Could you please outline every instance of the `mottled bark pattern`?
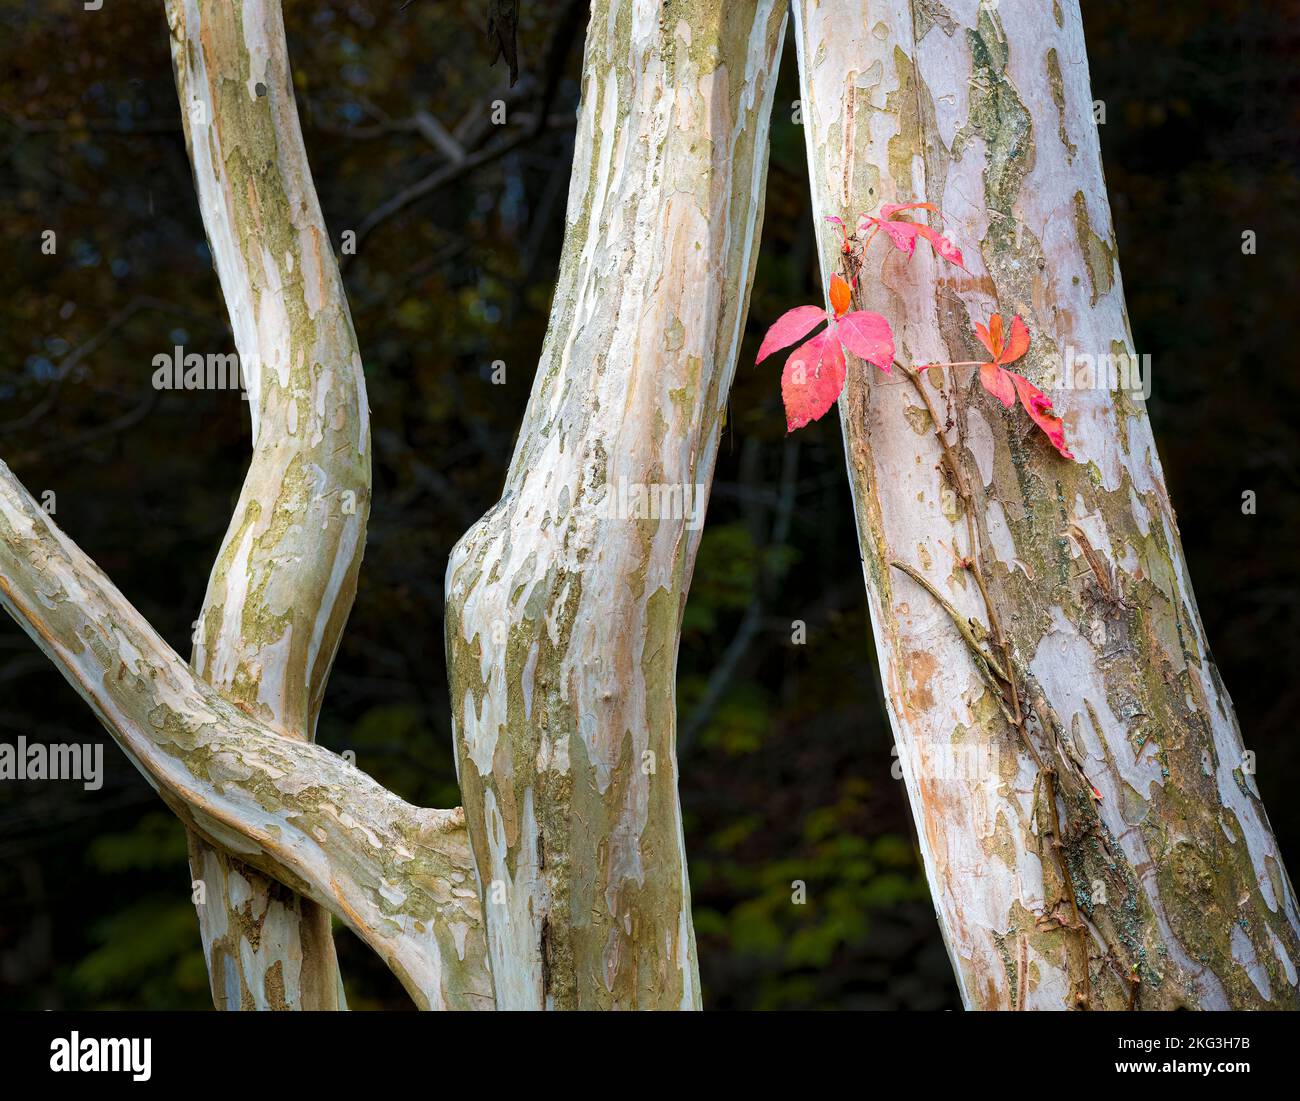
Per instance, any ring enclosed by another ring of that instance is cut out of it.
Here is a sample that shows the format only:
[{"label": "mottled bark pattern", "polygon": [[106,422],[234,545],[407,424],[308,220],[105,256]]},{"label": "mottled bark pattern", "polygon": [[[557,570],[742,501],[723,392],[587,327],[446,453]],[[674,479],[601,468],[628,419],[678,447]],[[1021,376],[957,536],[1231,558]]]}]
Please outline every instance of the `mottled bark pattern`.
[{"label": "mottled bark pattern", "polygon": [[[289,737],[311,739],[326,679],[355,594],[370,496],[369,420],[361,361],[334,254],[323,222],[300,131],[278,0],[167,0],[173,61],[200,208],[244,369],[254,436],[253,461],[213,570],[196,632],[193,667],[229,699]],[[344,1006],[328,913],[192,837],[191,865],[207,892],[197,907],[215,1004],[220,1009],[336,1009]]]},{"label": "mottled bark pattern", "polygon": [[[269,727],[202,680],[160,637],[101,572],[60,530],[0,461],[0,602],[68,679],[167,806],[211,849],[236,854],[243,863],[333,912],[382,957],[421,1009],[491,1009],[493,996],[472,860],[462,811],[422,809],[406,803],[337,755]],[[261,959],[244,965],[263,973],[273,1000],[283,969]],[[246,951],[265,953],[275,946],[262,939],[242,938]]]},{"label": "mottled bark pattern", "polygon": [[[995,607],[1024,671],[1027,692],[1040,692],[1059,720],[1064,742],[1103,797],[1062,796],[1063,857],[1088,925],[1086,963],[1077,932],[1061,928],[1063,883],[1048,845],[1043,783],[998,711],[950,619],[925,590],[889,565],[897,559],[917,569],[964,615],[988,621],[978,590],[957,559],[970,552],[959,500],[940,478],[935,430],[910,383],[853,362],[841,409],[874,629],[891,714],[932,889],[964,1000],[975,1008],[1065,1008],[1089,991],[1093,1008],[1297,1006],[1300,915],[1243,748],[1233,709],[1207,647],[1143,400],[1109,391],[1054,389],[1065,349],[1096,355],[1133,351],[1105,189],[1078,0],[838,0],[795,3],[806,128],[822,255],[834,266],[837,244],[821,216],[855,217],[884,203],[926,199],[941,206],[972,274],[939,265],[923,243],[910,263],[878,238],[865,269],[864,299],[893,322],[901,360],[918,364],[982,358],[971,327],[994,312],[1025,317],[1034,338],[1023,372],[1054,398],[1077,464],[1059,459],[1021,409],[1006,411],[980,389],[971,369],[952,370],[933,400],[956,440],[976,499],[978,537]],[[992,762],[988,779],[952,779],[953,760]],[[1156,371],[1177,369],[1152,352]]]},{"label": "mottled bark pattern", "polygon": [[492,967],[500,1008],[697,1008],[699,985],[677,787],[674,678],[680,622],[700,533],[679,516],[640,519],[616,515],[622,487],[665,486],[707,494],[752,280],[766,171],[768,122],[786,13],[783,0],[736,0],[725,3],[596,0],[592,12],[562,262],[548,335],[501,502],[457,544],[447,574],[447,631],[456,747],[466,815],[483,889]]}]

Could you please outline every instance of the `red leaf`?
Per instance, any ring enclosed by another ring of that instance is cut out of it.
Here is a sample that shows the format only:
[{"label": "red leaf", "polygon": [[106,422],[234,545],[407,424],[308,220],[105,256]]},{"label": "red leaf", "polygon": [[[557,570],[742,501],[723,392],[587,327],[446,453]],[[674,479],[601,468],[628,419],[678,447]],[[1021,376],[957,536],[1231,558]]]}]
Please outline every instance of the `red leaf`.
[{"label": "red leaf", "polygon": [[938,213],[938,209],[934,204],[927,202],[915,202],[899,204],[884,204],[880,209],[880,218],[888,219],[898,212],[913,209],[922,209]]},{"label": "red leaf", "polygon": [[851,304],[851,289],[848,283],[838,274],[833,274],[831,280],[829,291],[829,296],[832,308],[836,317],[842,316],[849,308]]},{"label": "red leaf", "polygon": [[984,363],[980,369],[980,381],[984,388],[1006,407],[1011,408],[1015,405],[1016,397],[1016,391],[1012,382],[1011,373],[1003,370],[994,363]]},{"label": "red leaf", "polygon": [[1020,358],[1027,352],[1030,344],[1030,334],[1023,320],[1017,315],[1012,320],[1009,337],[997,360],[999,364],[1011,363]]},{"label": "red leaf", "polygon": [[776,351],[797,342],[807,335],[819,323],[827,319],[826,311],[822,307],[807,305],[794,308],[783,315],[771,326],[764,338],[758,353],[756,364],[761,362]]},{"label": "red leaf", "polygon": [[914,254],[917,236],[923,237],[930,242],[939,256],[948,262],[965,269],[961,251],[948,239],[926,224],[892,220],[894,215],[907,210],[925,210],[943,215],[934,204],[925,202],[898,204],[886,204],[881,207],[880,217],[863,216],[859,224],[859,232],[869,224],[883,229],[890,237],[896,247],[910,257]]},{"label": "red leaf", "polygon": [[846,349],[858,357],[877,366],[890,374],[895,352],[892,332],[886,319],[878,314],[866,311],[858,311],[839,317],[834,330]]},{"label": "red leaf", "polygon": [[981,323],[976,322],[975,325],[975,332],[977,337],[988,352],[990,356],[995,356],[996,354],[992,344],[991,336],[987,327]]},{"label": "red leaf", "polygon": [[824,415],[835,403],[845,383],[846,365],[840,342],[828,330],[817,335],[791,353],[782,374],[782,393],[789,433]]},{"label": "red leaf", "polygon": [[951,241],[928,226],[919,224],[916,227],[917,233],[927,239],[932,245],[941,258],[965,270],[961,252]]},{"label": "red leaf", "polygon": [[917,235],[919,227],[913,223],[907,222],[899,222],[877,219],[869,220],[888,234],[896,247],[910,258],[914,253]]},{"label": "red leaf", "polygon": [[1023,404],[1030,416],[1046,434],[1053,445],[1065,459],[1074,459],[1072,453],[1067,450],[1064,438],[1063,420],[1053,413],[1051,401],[1029,381],[1020,375],[1013,372],[1005,372],[1011,378]]}]

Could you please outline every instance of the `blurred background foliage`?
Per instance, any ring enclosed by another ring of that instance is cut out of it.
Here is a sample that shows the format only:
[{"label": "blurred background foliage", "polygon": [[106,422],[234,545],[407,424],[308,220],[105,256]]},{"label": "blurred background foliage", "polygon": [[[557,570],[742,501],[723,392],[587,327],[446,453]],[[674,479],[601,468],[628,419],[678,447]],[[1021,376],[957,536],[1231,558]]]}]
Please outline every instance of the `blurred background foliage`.
[{"label": "blurred background foliage", "polygon": [[[521,81],[509,90],[503,64],[490,68],[483,3],[462,0],[286,0],[286,22],[305,136],[328,227],[362,237],[344,273],[366,367],[374,432],[374,504],[358,599],[330,683],[318,737],[410,801],[456,805],[442,639],[442,578],[453,541],[497,499],[545,329],[561,239],[587,6],[579,0],[523,0],[519,37]],[[759,335],[784,308],[819,296],[791,47],[787,49],[773,126],[766,222],[748,324],[682,640],[679,679],[682,792],[705,1001],[712,1008],[950,1008],[959,1004],[920,868],[901,782],[895,780],[867,619],[838,426],[833,417],[786,439],[776,370],[752,367]],[[56,518],[182,654],[248,461],[247,410],[231,392],[154,392],[151,358],[177,344],[208,353],[234,350],[185,158],[160,0],[108,0],[97,13],[65,0],[0,0],[0,453],[33,494],[55,493]],[[1194,0],[1175,5],[1084,0],[1094,97],[1107,104],[1101,137],[1136,345],[1155,361],[1153,416],[1197,591],[1283,850],[1296,859],[1299,683],[1292,669],[1300,601],[1294,566],[1298,538],[1294,270],[1298,235],[1296,5]],[[0,786],[0,1007],[209,1007],[180,828],[110,742],[103,788],[9,782]],[[0,626],[0,740],[84,741],[105,736],[45,657],[6,619]],[[409,1008],[407,997],[373,956],[341,929],[340,954],[353,1006]],[[465,158],[450,162],[428,118],[461,141]],[[509,102],[505,127],[485,121],[496,98]],[[1258,232],[1258,256],[1241,255],[1242,230]],[[45,229],[58,232],[57,256],[40,254]],[[1242,516],[1242,491],[1257,492],[1258,515]],[[806,645],[792,645],[793,620],[806,623]],[[806,883],[806,905],[791,904],[793,881]],[[506,363],[506,385],[490,383],[495,361]]]}]

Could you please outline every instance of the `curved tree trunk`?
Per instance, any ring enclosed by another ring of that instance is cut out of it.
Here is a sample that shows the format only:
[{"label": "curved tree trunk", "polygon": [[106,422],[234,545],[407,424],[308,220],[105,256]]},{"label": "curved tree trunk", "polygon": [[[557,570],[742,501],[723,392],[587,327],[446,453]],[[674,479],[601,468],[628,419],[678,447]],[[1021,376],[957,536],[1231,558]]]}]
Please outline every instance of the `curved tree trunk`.
[{"label": "curved tree trunk", "polygon": [[[1232,710],[1204,637],[1143,400],[1126,393],[1062,388],[1066,349],[1095,356],[1133,352],[1103,176],[1077,0],[1004,0],[999,4],[855,0],[819,4],[799,0],[796,11],[805,122],[822,255],[834,265],[838,244],[820,217],[835,215],[851,224],[883,203],[928,200],[941,206],[972,275],[939,265],[923,245],[911,261],[876,242],[863,273],[862,301],[891,320],[903,364],[983,359],[971,328],[994,312],[1024,317],[1034,338],[1023,372],[1054,398],[1077,462],[1066,462],[1045,444],[1021,408],[1007,412],[981,389],[971,369],[953,368],[923,390],[944,424],[936,426],[910,379],[853,362],[840,406],[875,636],[894,730],[935,902],[966,1005],[977,1008],[1137,1008],[1297,1006],[1300,918]],[[939,598],[1005,640],[1025,714],[1019,735]],[[938,432],[958,458],[956,476],[944,478]],[[975,546],[970,545],[961,481],[973,505]],[[958,560],[974,555],[980,576]]]},{"label": "curved tree trunk", "polygon": [[698,976],[677,788],[674,679],[680,624],[747,304],[763,204],[769,116],[786,15],[784,0],[632,5],[598,0],[593,7],[563,255],[547,339],[501,502],[455,547],[447,573],[447,639],[459,776],[482,889],[492,970],[500,1008],[696,1008],[699,1004]]},{"label": "curved tree trunk", "polygon": [[[214,566],[195,638],[193,668],[234,703],[288,737],[311,741],[327,676],[355,594],[370,501],[369,419],[361,360],[334,255],[321,215],[300,131],[278,0],[247,0],[239,7],[220,0],[166,0],[175,73],[200,208],[235,334],[252,416],[254,455],[238,504]],[[206,890],[196,904],[214,1000],[218,1009],[345,1009],[328,912],[191,834],[191,868]]]},{"label": "curved tree trunk", "polygon": [[73,686],[167,806],[200,838],[334,913],[383,959],[421,1009],[476,1009],[493,1007],[492,985],[463,812],[412,807],[334,753],[271,728],[198,677],[61,530],[0,462],[0,602]]}]

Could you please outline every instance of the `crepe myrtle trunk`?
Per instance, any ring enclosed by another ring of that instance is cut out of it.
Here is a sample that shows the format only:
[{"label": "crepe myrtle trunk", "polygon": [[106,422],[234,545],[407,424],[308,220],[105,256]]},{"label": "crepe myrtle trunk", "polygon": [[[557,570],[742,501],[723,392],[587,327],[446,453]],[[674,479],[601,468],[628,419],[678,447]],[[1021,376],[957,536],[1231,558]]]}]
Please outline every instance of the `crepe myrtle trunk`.
[{"label": "crepe myrtle trunk", "polygon": [[769,117],[786,16],[782,0],[630,4],[599,0],[592,7],[563,253],[548,333],[501,501],[456,545],[447,570],[447,639],[455,744],[467,823],[480,876],[491,964],[500,1008],[699,1008],[700,993],[678,793],[674,679],[681,621],[749,295],[763,206]]},{"label": "crepe myrtle trunk", "polygon": [[[194,634],[193,668],[231,701],[290,738],[312,740],[328,672],[355,595],[370,500],[369,420],[362,364],[340,277],[314,189],[299,124],[278,0],[166,0],[175,75],[200,211],[234,331],[252,421],[253,457],[231,522],[217,556]],[[327,912],[191,833],[190,854],[197,908],[214,1001],[218,1009],[346,1009]]]},{"label": "crepe myrtle trunk", "polygon": [[[969,274],[940,264],[923,244],[911,260],[877,240],[862,272],[862,303],[889,318],[905,365],[985,359],[971,329],[994,313],[1026,319],[1033,345],[1017,366],[1055,401],[1076,463],[1058,457],[1021,409],[1006,410],[980,388],[974,368],[952,368],[924,386],[940,425],[909,378],[853,361],[839,407],[872,619],[887,704],[936,907],[964,1002],[969,1008],[1296,1008],[1300,917],[1232,707],[1207,645],[1137,376],[1102,386],[1096,363],[1149,351],[1159,387],[1160,349],[1135,349],[1124,301],[1077,0],[951,0],[837,0],[836,4],[795,1],[802,107],[821,253],[826,271],[837,270],[839,240],[825,216],[855,221],[884,203],[928,200],[947,216],[923,215],[963,247]],[[953,616],[1001,626],[1027,720],[1024,738],[1012,729]],[[957,457],[957,479],[943,473],[941,435]]]},{"label": "crepe myrtle trunk", "polygon": [[411,807],[333,754],[310,744],[327,676],[354,596],[370,496],[370,441],[364,377],[348,309],[308,168],[291,87],[281,12],[275,0],[247,0],[238,6],[201,0],[169,0],[166,6],[185,131],[208,240],[232,322],[252,417],[253,459],[195,626],[194,661],[189,669],[0,464],[0,602],[50,656],[189,832],[194,892],[215,1005],[222,1009],[338,1009],[345,1004],[330,931],[331,912],[380,954],[421,1008],[491,1008],[494,1003],[463,812]]},{"label": "crepe myrtle trunk", "polygon": [[333,913],[380,955],[421,1009],[480,1009],[494,1006],[472,862],[461,809],[441,810],[410,806],[335,753],[275,728],[204,680],[170,648],[93,562],[67,537],[0,461],[0,603],[54,663],[167,806],[202,840]]},{"label": "crepe myrtle trunk", "polygon": [[784,0],[747,0],[726,4],[594,5],[562,266],[548,338],[502,501],[457,546],[448,571],[448,640],[458,764],[468,810],[411,807],[338,756],[310,743],[325,681],[355,589],[369,498],[370,441],[362,365],[298,131],[279,7],[271,0],[167,0],[175,67],[201,211],[244,367],[253,421],[253,461],[198,618],[192,667],[175,653],[0,463],[0,601],[64,675],[190,833],[194,875],[204,883],[201,923],[216,1004],[223,1008],[332,1008],[344,1004],[323,907],[380,954],[420,1008],[699,1007],[699,989],[674,761],[674,673],[680,624],[752,279],[765,185],[768,122],[786,16]]}]

